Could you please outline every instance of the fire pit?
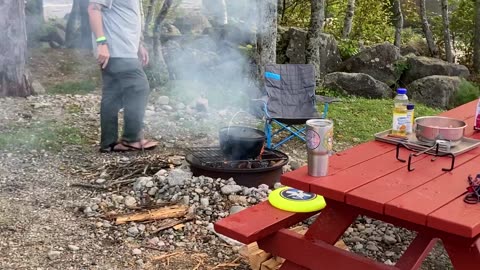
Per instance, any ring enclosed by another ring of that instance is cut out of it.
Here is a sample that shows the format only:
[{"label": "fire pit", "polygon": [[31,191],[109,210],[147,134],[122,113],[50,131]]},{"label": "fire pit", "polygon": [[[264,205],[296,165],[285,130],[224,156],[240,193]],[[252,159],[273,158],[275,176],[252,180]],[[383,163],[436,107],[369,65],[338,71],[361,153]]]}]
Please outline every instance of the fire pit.
[{"label": "fire pit", "polygon": [[223,153],[220,147],[196,147],[187,149],[186,161],[190,164],[191,170],[194,176],[204,175],[209,177],[226,179],[233,178],[237,184],[249,187],[257,187],[261,184],[265,184],[271,187],[278,181],[282,173],[282,167],[288,163],[288,155],[276,150],[265,149],[258,158],[245,160],[229,160]]}]

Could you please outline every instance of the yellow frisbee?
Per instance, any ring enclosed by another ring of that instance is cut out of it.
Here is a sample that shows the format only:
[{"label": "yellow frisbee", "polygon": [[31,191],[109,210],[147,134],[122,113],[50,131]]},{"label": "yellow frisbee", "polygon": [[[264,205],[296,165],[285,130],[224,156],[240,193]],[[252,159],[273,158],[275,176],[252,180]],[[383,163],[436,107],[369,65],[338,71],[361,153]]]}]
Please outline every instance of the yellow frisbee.
[{"label": "yellow frisbee", "polygon": [[312,193],[305,192],[294,188],[288,187],[281,187],[271,192],[268,197],[269,202],[275,207],[279,209],[291,212],[311,212],[318,211],[322,209],[326,206],[326,202],[322,196]]}]

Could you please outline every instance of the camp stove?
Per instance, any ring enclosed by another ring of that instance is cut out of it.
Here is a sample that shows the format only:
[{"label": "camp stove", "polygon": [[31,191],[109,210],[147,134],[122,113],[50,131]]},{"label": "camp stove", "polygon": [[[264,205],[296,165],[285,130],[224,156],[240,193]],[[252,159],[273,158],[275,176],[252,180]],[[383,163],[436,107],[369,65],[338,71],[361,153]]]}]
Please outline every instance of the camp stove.
[{"label": "camp stove", "polygon": [[[431,161],[435,161],[439,157],[449,157],[451,160],[450,167],[446,168],[442,168],[442,171],[451,172],[455,167],[455,157],[480,146],[480,140],[465,137],[459,142],[452,143],[452,142],[445,140],[436,140],[433,145],[418,140],[414,133],[404,138],[394,137],[390,135],[390,130],[388,130],[375,134],[375,140],[396,145],[396,151],[395,156],[398,161],[406,163],[408,171],[412,171],[416,168],[413,168],[412,163],[414,158],[425,154],[433,156]],[[410,152],[408,158],[404,158],[400,157],[402,147]]]}]

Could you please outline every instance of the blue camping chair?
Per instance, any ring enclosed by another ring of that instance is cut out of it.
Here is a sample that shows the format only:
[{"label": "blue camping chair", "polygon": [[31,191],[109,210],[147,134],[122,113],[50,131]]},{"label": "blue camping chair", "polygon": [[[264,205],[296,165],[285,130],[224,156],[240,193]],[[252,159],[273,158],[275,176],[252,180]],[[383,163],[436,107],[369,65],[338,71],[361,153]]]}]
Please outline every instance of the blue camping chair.
[{"label": "blue camping chair", "polygon": [[[270,64],[265,66],[265,96],[254,100],[261,103],[261,115],[265,120],[265,130],[267,147],[271,149],[276,149],[285,143],[295,138],[306,141],[305,126],[306,121],[310,119],[316,119],[327,118],[329,106],[332,102],[336,102],[340,100],[336,98],[315,95],[315,69],[313,65],[309,64]],[[272,141],[273,137],[285,132],[289,134],[274,145]],[[322,113],[317,112],[317,102],[325,105]],[[274,124],[280,126],[279,130],[273,132],[272,127]]]}]

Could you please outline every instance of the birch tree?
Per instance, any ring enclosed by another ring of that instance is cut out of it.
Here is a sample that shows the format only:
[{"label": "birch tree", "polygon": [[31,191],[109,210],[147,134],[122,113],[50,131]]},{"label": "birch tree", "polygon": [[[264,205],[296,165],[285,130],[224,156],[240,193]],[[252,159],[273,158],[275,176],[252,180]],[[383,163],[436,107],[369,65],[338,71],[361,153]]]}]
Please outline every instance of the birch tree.
[{"label": "birch tree", "polygon": [[310,24],[307,36],[307,42],[306,57],[307,63],[312,64],[315,66],[317,76],[321,75],[320,62],[320,52],[321,34],[323,31],[325,19],[325,0],[311,0],[311,17]]},{"label": "birch tree", "polygon": [[354,15],[355,5],[355,0],[348,0],[347,7],[345,15],[344,24],[343,26],[342,37],[347,39],[350,34],[352,29],[352,24]]},{"label": "birch tree", "polygon": [[403,18],[403,14],[401,6],[401,1],[399,0],[393,0],[393,11],[394,15],[395,33],[394,45],[400,48],[401,44],[401,35],[403,28],[404,19]]},{"label": "birch tree", "polygon": [[26,54],[27,42],[25,16],[25,2],[17,0],[2,0],[0,3],[0,37],[2,37],[0,40],[0,96],[16,96],[25,97],[32,94],[32,88],[28,81],[26,66]]},{"label": "birch tree", "polygon": [[438,50],[435,44],[435,43],[428,19],[426,11],[425,0],[420,0],[419,10],[419,14],[421,19],[422,29],[424,33],[427,43],[428,48],[430,53],[432,57],[438,57]]},{"label": "birch tree", "polygon": [[452,44],[450,32],[449,15],[448,0],[441,0],[442,13],[443,29],[444,41],[446,58],[448,62],[453,63],[454,59],[453,53],[452,50]]},{"label": "birch tree", "polygon": [[262,78],[263,71],[266,64],[276,64],[276,53],[277,31],[277,0],[257,0],[257,46],[257,63],[259,67],[259,78]]}]

